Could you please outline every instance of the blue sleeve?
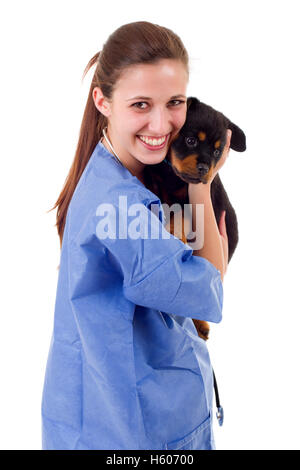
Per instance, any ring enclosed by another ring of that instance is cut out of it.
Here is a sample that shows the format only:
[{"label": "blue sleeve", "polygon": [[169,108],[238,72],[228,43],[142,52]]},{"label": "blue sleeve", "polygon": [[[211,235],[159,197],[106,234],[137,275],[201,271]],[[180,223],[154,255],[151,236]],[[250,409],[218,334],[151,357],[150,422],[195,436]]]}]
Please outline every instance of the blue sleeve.
[{"label": "blue sleeve", "polygon": [[[98,215],[104,211],[98,211],[95,222],[97,222],[96,237],[109,251],[117,261],[123,277],[123,288],[125,297],[135,304],[163,311],[171,314],[219,323],[222,319],[223,287],[220,272],[205,258],[194,256],[192,248],[168,232],[161,221],[163,212],[160,200],[145,200],[137,205],[138,210],[135,217],[130,216],[128,211],[129,203],[134,202],[134,198],[129,197],[127,208],[119,204],[113,204],[113,210],[107,211],[105,219]],[[158,216],[151,209],[151,203],[153,207],[158,206]],[[106,236],[104,228],[110,231],[110,236]]]}]

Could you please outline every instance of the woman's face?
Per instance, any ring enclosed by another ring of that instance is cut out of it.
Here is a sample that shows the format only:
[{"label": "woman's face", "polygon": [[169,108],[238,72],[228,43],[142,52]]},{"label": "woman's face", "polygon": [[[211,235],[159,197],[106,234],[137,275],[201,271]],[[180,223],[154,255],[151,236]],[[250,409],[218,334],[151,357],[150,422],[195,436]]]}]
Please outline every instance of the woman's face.
[{"label": "woman's face", "polygon": [[[188,81],[188,77],[185,67],[179,60],[163,59],[156,64],[141,64],[128,67],[123,73],[116,85],[111,102],[103,98],[100,88],[96,87],[93,92],[94,102],[97,107],[108,119],[108,126],[107,133],[114,149],[124,165],[135,175],[140,175],[145,165],[159,163],[165,158],[170,138],[176,134],[184,124],[186,117],[186,89]],[[140,139],[141,136],[150,139],[147,144]],[[160,138],[164,139],[159,146],[160,141],[152,141]]]}]

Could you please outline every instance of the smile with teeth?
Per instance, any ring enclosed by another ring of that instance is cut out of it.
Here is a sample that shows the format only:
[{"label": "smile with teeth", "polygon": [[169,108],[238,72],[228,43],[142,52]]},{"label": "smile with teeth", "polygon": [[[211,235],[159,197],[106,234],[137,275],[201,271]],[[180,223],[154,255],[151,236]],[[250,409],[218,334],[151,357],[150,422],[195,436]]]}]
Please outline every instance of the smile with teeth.
[{"label": "smile with teeth", "polygon": [[163,144],[168,136],[168,135],[165,136],[158,139],[154,138],[150,138],[146,136],[140,135],[138,135],[138,138],[145,142],[149,145],[154,146],[159,146]]}]

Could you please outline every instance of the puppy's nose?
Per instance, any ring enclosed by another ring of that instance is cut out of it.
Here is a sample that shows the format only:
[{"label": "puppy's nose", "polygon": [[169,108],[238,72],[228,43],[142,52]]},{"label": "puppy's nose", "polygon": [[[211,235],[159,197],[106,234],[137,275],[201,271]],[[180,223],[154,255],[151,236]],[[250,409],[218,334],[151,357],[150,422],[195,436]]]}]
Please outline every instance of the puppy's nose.
[{"label": "puppy's nose", "polygon": [[198,163],[197,166],[198,172],[200,176],[203,176],[207,174],[209,169],[209,166],[207,164],[203,163]]}]

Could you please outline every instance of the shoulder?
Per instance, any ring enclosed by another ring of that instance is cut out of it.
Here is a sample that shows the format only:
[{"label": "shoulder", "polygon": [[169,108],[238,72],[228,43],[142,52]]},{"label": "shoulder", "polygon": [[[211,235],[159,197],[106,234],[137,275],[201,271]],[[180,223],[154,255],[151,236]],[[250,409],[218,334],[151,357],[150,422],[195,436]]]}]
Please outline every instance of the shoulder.
[{"label": "shoulder", "polygon": [[71,238],[74,238],[82,230],[84,225],[88,229],[90,222],[94,223],[97,216],[112,207],[115,212],[138,209],[137,204],[150,210],[154,207],[154,211],[161,221],[163,217],[163,212],[160,199],[140,182],[136,177],[131,174],[127,168],[121,166],[102,144],[98,143],[77,185],[68,209],[70,222],[69,227]]},{"label": "shoulder", "polygon": [[133,200],[147,203],[151,200],[160,200],[157,196],[149,190],[134,176],[130,172],[127,168],[123,167],[107,149],[99,142],[98,142],[82,175],[78,183],[71,202],[74,207],[77,204],[81,205],[84,200],[90,205],[99,202],[106,202],[117,203],[120,195],[124,195]]}]

